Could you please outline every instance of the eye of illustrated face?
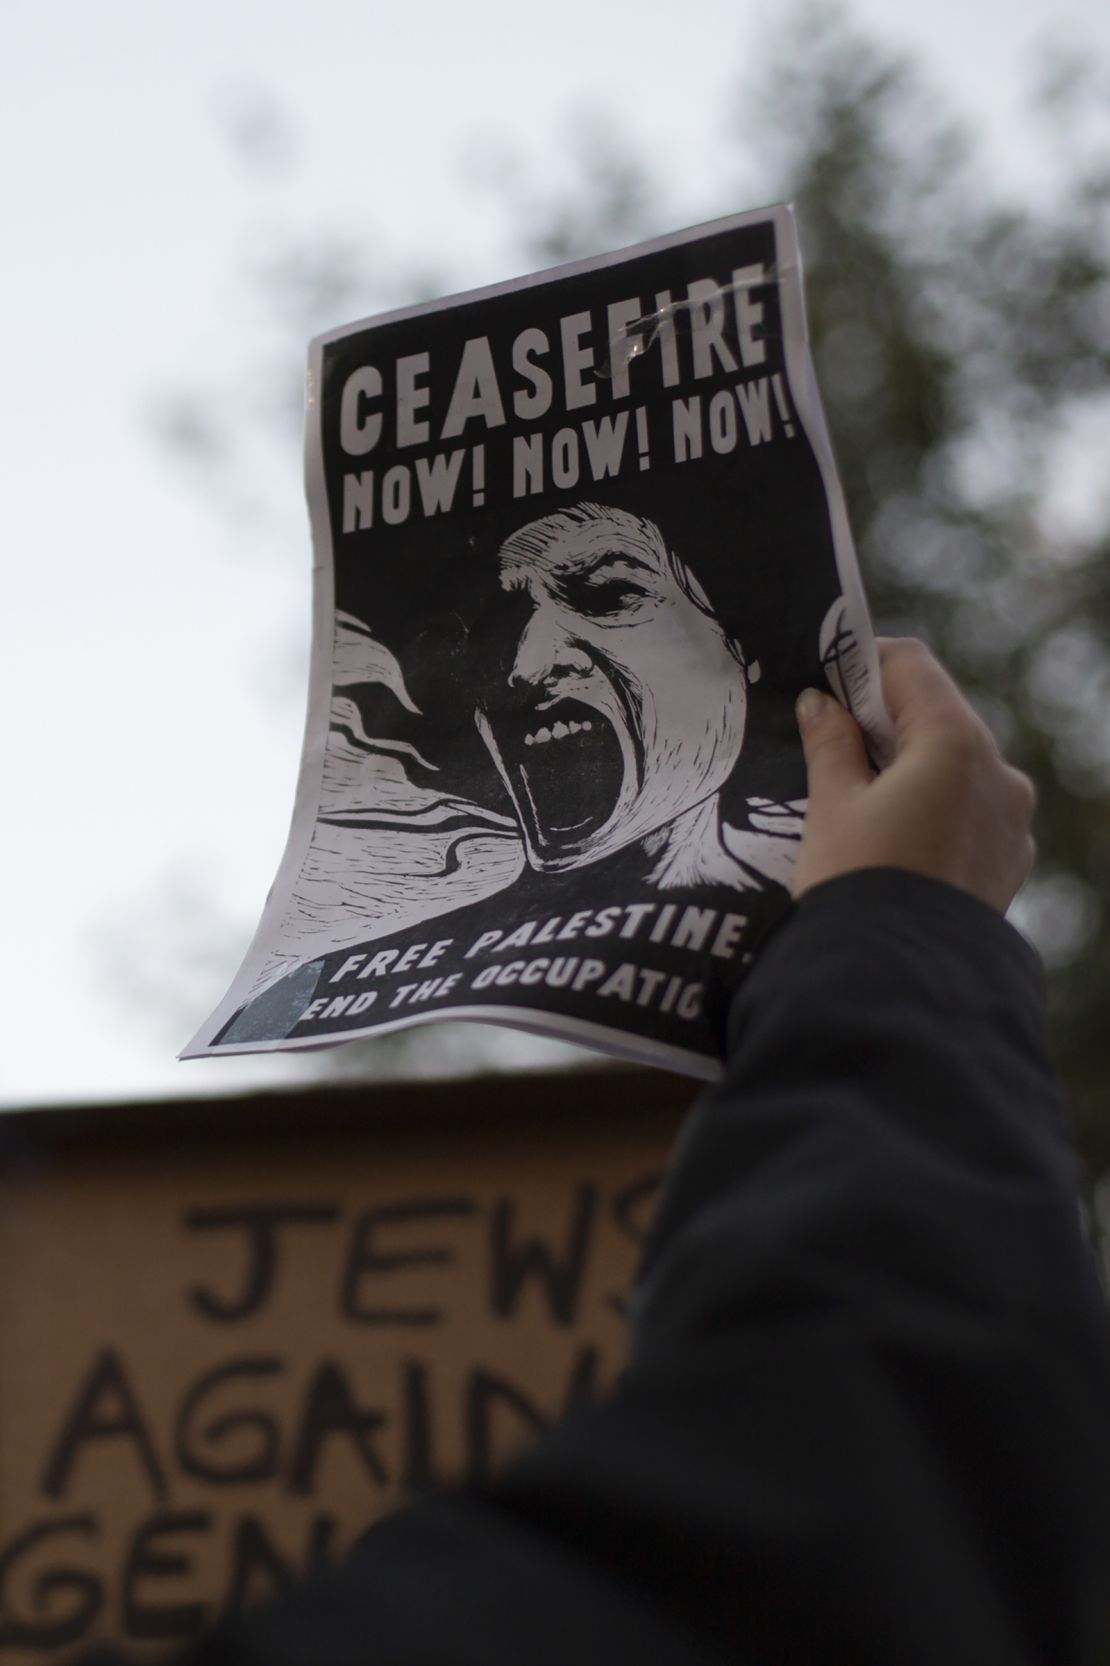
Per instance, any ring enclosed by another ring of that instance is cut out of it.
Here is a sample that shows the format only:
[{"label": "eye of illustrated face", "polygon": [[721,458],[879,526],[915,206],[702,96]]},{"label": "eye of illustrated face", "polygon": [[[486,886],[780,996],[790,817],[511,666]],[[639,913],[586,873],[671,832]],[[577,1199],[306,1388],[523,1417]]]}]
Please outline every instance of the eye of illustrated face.
[{"label": "eye of illustrated face", "polygon": [[635,611],[639,603],[652,598],[651,570],[636,559],[619,552],[605,552],[584,569],[565,571],[558,575],[555,586],[560,599],[581,616],[598,620],[615,619]]}]

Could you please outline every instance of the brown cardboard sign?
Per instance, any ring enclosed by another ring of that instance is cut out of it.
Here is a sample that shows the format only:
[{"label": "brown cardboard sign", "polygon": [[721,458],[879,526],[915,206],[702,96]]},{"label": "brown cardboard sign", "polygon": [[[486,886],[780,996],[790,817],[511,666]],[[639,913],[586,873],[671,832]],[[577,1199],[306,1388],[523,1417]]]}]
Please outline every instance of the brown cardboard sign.
[{"label": "brown cardboard sign", "polygon": [[620,1369],[624,1348],[623,1307],[689,1084],[654,1073],[608,1070],[558,1078],[287,1095],[196,1106],[24,1115],[0,1121],[0,1659],[8,1666],[58,1659],[100,1636],[153,1652],[193,1636],[223,1615],[284,1587],[301,1569],[342,1554],[373,1519],[427,1489],[483,1473],[559,1417],[576,1397],[602,1391]]}]

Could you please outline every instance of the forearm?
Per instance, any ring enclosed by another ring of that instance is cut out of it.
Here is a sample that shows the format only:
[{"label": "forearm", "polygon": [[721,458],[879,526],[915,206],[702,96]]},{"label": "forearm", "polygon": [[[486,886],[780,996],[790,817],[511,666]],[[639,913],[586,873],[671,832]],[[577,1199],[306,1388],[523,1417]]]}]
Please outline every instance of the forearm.
[{"label": "forearm", "polygon": [[687,1472],[670,1505],[683,1541],[717,1521],[705,1567],[732,1544],[733,1577],[707,1578],[699,1610],[717,1638],[813,1651],[811,1659],[869,1659],[883,1637],[888,1659],[1102,1662],[1110,1539],[1110,1356],[1101,1290],[1083,1238],[1060,1096],[1048,1057],[1039,967],[999,916],[958,892],[914,876],[874,871],[831,882],[803,900],[735,1002],[727,1080],[698,1107],[677,1151],[635,1307],[635,1359],[625,1389],[628,1404],[659,1418],[658,1442],[673,1442],[667,1473]]},{"label": "forearm", "polygon": [[753,1311],[851,1303],[860,1310],[919,1298],[966,1310],[1040,1313],[1049,1324],[1062,1307],[1089,1319],[1099,1293],[1079,1227],[1075,1168],[1058,1081],[1049,1058],[1042,981],[1035,955],[993,911],[945,885],[895,871],[871,871],[835,880],[804,897],[787,926],[771,941],[733,1006],[727,1074],[721,1086],[704,1097],[683,1134],[647,1257],[637,1307],[637,1352],[642,1358]]}]

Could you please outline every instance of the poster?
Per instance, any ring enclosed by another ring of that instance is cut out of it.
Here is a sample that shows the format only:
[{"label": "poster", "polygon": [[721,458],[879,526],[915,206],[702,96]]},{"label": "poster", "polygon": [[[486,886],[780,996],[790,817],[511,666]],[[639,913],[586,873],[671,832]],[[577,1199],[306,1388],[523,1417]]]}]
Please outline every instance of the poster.
[{"label": "poster", "polygon": [[850,706],[881,753],[885,726],[870,628],[806,341],[799,254],[791,211],[779,207],[710,224],[598,259],[337,329],[312,342],[308,378],[306,484],[315,552],[314,631],[306,737],[289,843],[254,941],[232,987],[182,1057],[316,1046],[450,1016],[519,1025],[702,1077],[717,1074],[726,1005],[760,941],[784,912],[805,806],[805,773],[792,708],[802,686],[828,687]]}]

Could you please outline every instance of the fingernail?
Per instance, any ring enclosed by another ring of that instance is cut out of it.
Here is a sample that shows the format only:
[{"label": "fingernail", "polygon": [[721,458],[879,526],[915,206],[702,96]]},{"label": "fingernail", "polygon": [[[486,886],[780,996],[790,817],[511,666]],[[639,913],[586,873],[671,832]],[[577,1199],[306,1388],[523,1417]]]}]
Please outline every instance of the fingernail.
[{"label": "fingernail", "polygon": [[801,692],[796,701],[796,715],[799,725],[804,726],[816,720],[821,714],[824,704],[824,696],[817,690],[810,687]]}]

